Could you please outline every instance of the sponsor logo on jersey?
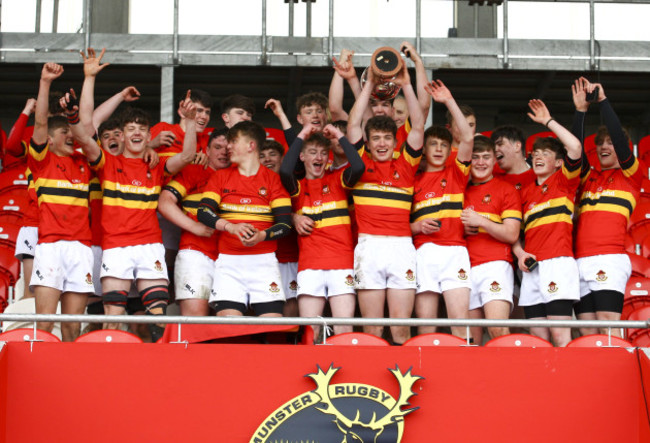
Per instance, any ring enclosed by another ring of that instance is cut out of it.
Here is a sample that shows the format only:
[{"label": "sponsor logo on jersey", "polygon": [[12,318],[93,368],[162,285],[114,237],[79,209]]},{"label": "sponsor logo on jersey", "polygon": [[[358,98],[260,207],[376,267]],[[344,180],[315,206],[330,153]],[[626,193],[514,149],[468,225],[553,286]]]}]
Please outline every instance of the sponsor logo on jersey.
[{"label": "sponsor logo on jersey", "polygon": [[301,442],[401,442],[404,433],[405,417],[420,407],[410,407],[409,399],[416,395],[413,389],[414,384],[423,377],[411,374],[412,368],[403,373],[398,366],[389,370],[399,384],[399,397],[395,398],[381,388],[371,385],[359,383],[348,383],[332,384],[331,380],[341,368],[334,368],[332,363],[325,372],[317,365],[317,372],[305,375],[317,385],[314,390],[301,393],[279,407],[263,420],[250,439],[250,443]]},{"label": "sponsor logo on jersey", "polygon": [[447,184],[447,180],[446,179],[442,179],[440,183],[440,184],[443,189],[446,188]]},{"label": "sponsor logo on jersey", "polygon": [[328,194],[330,193],[330,189],[328,185],[326,183],[324,186],[323,184],[322,193],[324,194]]},{"label": "sponsor logo on jersey", "polygon": [[240,203],[245,204],[250,204],[252,200],[249,198],[242,198],[241,200],[240,198]]},{"label": "sponsor logo on jersey", "polygon": [[483,198],[482,203],[486,205],[491,203],[491,196],[490,194],[486,194]]},{"label": "sponsor logo on jersey", "polygon": [[258,192],[260,196],[265,197],[267,194],[267,189],[265,187],[261,187]]},{"label": "sponsor logo on jersey", "polygon": [[393,176],[393,177],[395,180],[399,180],[400,179],[400,175],[399,175],[398,171],[394,171]]}]

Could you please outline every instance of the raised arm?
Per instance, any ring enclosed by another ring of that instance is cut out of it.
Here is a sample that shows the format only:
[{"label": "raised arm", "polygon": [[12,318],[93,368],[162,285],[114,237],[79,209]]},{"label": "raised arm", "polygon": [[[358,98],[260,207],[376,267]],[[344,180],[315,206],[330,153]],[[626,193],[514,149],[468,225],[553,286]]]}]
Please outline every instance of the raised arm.
[{"label": "raised arm", "polygon": [[425,121],[423,113],[412,85],[410,79],[409,73],[405,63],[402,63],[402,69],[393,81],[400,87],[406,101],[411,127],[407,137],[407,144],[414,150],[419,150],[422,148],[424,135],[424,125]]},{"label": "raised arm", "polygon": [[182,152],[174,155],[167,160],[165,167],[167,173],[171,175],[175,175],[192,162],[196,155],[196,147],[197,143],[196,130],[196,104],[190,100],[191,90],[188,90],[185,99],[179,105],[179,112],[181,117],[185,119],[186,124],[183,148]]},{"label": "raised arm", "polygon": [[270,109],[273,113],[278,119],[281,125],[283,130],[286,130],[292,127],[292,126],[284,111],[280,101],[272,98],[267,100],[264,107],[266,109]]},{"label": "raised arm", "polygon": [[79,113],[80,119],[85,130],[92,135],[97,131],[93,121],[94,101],[94,90],[96,77],[105,67],[109,65],[108,63],[101,64],[101,60],[105,52],[104,47],[97,58],[94,48],[87,48],[87,55],[82,50],[80,53],[83,59],[84,80],[81,97],[79,103]]},{"label": "raised arm", "polygon": [[419,105],[425,120],[427,119],[431,104],[431,98],[425,88],[429,82],[422,59],[412,44],[406,41],[404,41],[401,46],[401,51],[414,62],[416,75],[416,93]]},{"label": "raised arm", "polygon": [[34,112],[36,105],[36,99],[30,98],[26,102],[25,107],[17,120],[13,126],[5,143],[4,148],[4,152],[16,157],[21,157],[25,155],[25,149],[23,143],[24,132],[30,115]]},{"label": "raised arm", "polygon": [[606,126],[621,168],[625,170],[633,166],[636,159],[632,150],[630,149],[629,142],[623,130],[622,126],[618,117],[606,96],[602,84],[596,83],[590,83],[590,93],[597,87],[599,90],[597,99],[599,104],[600,113],[603,121]]},{"label": "raised arm", "polygon": [[42,145],[46,143],[48,139],[48,119],[49,97],[50,88],[53,81],[62,75],[64,71],[62,66],[55,63],[48,62],[44,64],[42,69],[35,111],[35,119],[33,137],[34,142],[38,145]]},{"label": "raised arm", "polygon": [[114,113],[118,106],[123,102],[132,102],[140,98],[140,92],[133,86],[128,86],[118,93],[108,99],[101,104],[93,111],[92,118],[92,123],[95,130]]},{"label": "raised arm", "polygon": [[368,108],[368,106],[371,94],[375,86],[375,80],[373,75],[369,75],[368,80],[365,84],[360,94],[357,98],[349,114],[347,134],[347,138],[354,143],[356,143],[363,138],[363,130],[362,125],[365,113]]},{"label": "raised arm", "polygon": [[458,128],[460,135],[460,142],[458,147],[457,158],[460,162],[466,163],[471,161],[474,137],[470,126],[462,112],[447,87],[439,80],[433,80],[426,88],[429,93],[434,99],[437,102],[445,104]]},{"label": "raised arm", "polygon": [[354,51],[343,49],[338,60],[334,57],[332,57],[334,72],[329,91],[328,102],[331,116],[333,121],[340,120],[348,120],[348,113],[343,109],[344,89],[344,81],[348,81],[355,97],[359,95],[361,89],[352,61]]},{"label": "raised arm", "polygon": [[291,196],[295,196],[299,190],[298,181],[295,176],[294,172],[301,152],[304,140],[315,131],[314,126],[308,122],[294,140],[282,161],[279,172],[282,184],[289,194]]},{"label": "raised arm", "polygon": [[590,165],[588,158],[584,150],[584,141],[585,137],[584,132],[584,123],[589,104],[586,98],[588,85],[588,81],[583,77],[575,80],[571,87],[572,91],[572,96],[575,109],[573,121],[571,129],[572,134],[580,141],[582,148],[582,165],[581,176],[584,177],[589,173]]},{"label": "raised arm", "polygon": [[349,141],[345,136],[340,129],[329,123],[323,130],[324,135],[329,138],[336,138],[339,142],[348,160],[349,165],[343,172],[342,180],[346,187],[351,188],[355,185],[362,176],[365,171],[365,165],[357,150]]},{"label": "raised arm", "polygon": [[543,101],[537,99],[529,100],[529,108],[533,111],[528,113],[528,115],[532,120],[547,127],[549,130],[553,131],[566,148],[568,158],[575,161],[580,159],[582,154],[582,146],[579,140],[568,130],[551,117],[550,113]]}]

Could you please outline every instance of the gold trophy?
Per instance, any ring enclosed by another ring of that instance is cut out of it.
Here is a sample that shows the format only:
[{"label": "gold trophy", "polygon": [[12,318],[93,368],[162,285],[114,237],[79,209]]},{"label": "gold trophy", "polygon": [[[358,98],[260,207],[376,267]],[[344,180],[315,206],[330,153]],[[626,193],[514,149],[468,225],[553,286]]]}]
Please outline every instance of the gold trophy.
[{"label": "gold trophy", "polygon": [[381,47],[374,52],[371,59],[371,65],[365,69],[361,76],[361,87],[363,87],[368,79],[368,75],[373,75],[376,81],[376,85],[372,93],[373,98],[380,100],[392,100],[399,92],[401,87],[396,84],[393,81],[396,76],[402,69],[403,61],[398,51],[390,47]]}]

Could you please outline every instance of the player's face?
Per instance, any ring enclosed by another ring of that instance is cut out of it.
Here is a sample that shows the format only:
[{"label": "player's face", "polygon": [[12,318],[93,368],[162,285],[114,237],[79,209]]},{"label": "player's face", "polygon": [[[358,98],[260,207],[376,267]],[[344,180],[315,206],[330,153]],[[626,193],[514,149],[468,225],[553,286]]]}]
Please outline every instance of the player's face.
[{"label": "player's face", "polygon": [[398,98],[393,103],[394,114],[393,118],[398,128],[403,125],[408,117],[408,110],[406,105],[406,101],[404,99]]},{"label": "player's face", "polygon": [[249,155],[253,148],[253,142],[246,136],[239,135],[234,138],[228,141],[227,149],[230,159],[232,163],[241,163]]},{"label": "player's face", "polygon": [[551,176],[555,172],[557,168],[561,167],[562,163],[562,159],[556,159],[556,154],[554,151],[547,149],[537,149],[532,152],[533,169],[538,178],[545,179]]},{"label": "player's face", "polygon": [[393,118],[394,111],[393,106],[391,102],[387,100],[382,100],[370,99],[370,105],[373,116],[378,116],[382,115],[387,116]]},{"label": "player's face", "polygon": [[141,157],[144,153],[146,146],[150,139],[149,127],[150,126],[134,122],[130,122],[125,124],[123,128],[124,148],[124,152],[136,157]]},{"label": "player's face", "polygon": [[522,147],[520,142],[514,142],[504,137],[501,137],[495,141],[496,160],[500,168],[507,172],[514,167],[518,158],[523,158],[521,151]]},{"label": "player's face", "polygon": [[321,178],[324,176],[329,154],[329,150],[324,147],[311,144],[305,147],[300,154],[300,158],[304,163],[306,175],[304,176],[308,179],[316,179]]},{"label": "player's face", "polygon": [[471,178],[474,183],[482,183],[490,180],[493,176],[493,169],[496,162],[496,157],[493,151],[485,151],[481,152],[472,153],[471,166]]},{"label": "player's face", "polygon": [[240,121],[252,121],[252,114],[249,112],[241,108],[232,108],[226,113],[222,113],[222,118],[226,127],[230,128]]},{"label": "player's face", "polygon": [[297,121],[302,125],[310,123],[318,130],[322,130],[325,126],[327,122],[327,117],[325,109],[321,106],[317,104],[302,107],[297,117]]},{"label": "player's face", "polygon": [[279,173],[280,167],[282,161],[282,157],[280,153],[274,149],[267,149],[261,151],[259,156],[261,164],[274,172]]},{"label": "player's face", "polygon": [[208,146],[207,150],[209,165],[212,169],[218,170],[230,166],[230,159],[228,153],[228,145],[227,138],[223,135],[213,139]]},{"label": "player's face", "polygon": [[603,144],[596,146],[599,161],[602,169],[621,168],[612,142],[610,137],[605,137]]},{"label": "player's face", "polygon": [[[451,124],[449,129],[452,135],[455,145],[459,145],[458,144],[461,138],[460,131],[455,121],[452,120]],[[466,120],[470,127],[472,131],[472,136],[474,136],[476,132],[476,117],[472,115],[466,116]]]},{"label": "player's face", "polygon": [[57,154],[62,155],[71,155],[74,151],[74,139],[71,132],[70,127],[67,126],[55,129],[50,135],[50,142],[51,146]]},{"label": "player's face", "polygon": [[372,159],[376,161],[380,162],[391,161],[396,142],[394,135],[390,132],[372,130],[367,141],[367,147]]},{"label": "player's face", "polygon": [[196,123],[196,133],[202,133],[205,129],[210,121],[211,109],[205,106],[200,103],[196,103],[196,115],[195,119]]},{"label": "player's face", "polygon": [[448,141],[435,137],[430,136],[426,139],[424,147],[427,163],[426,171],[434,171],[443,169],[449,156],[451,149],[451,147]]},{"label": "player's face", "polygon": [[106,130],[101,133],[100,139],[102,147],[106,150],[111,154],[115,156],[120,155],[124,150],[124,143],[122,130],[118,128],[113,128],[115,129]]}]

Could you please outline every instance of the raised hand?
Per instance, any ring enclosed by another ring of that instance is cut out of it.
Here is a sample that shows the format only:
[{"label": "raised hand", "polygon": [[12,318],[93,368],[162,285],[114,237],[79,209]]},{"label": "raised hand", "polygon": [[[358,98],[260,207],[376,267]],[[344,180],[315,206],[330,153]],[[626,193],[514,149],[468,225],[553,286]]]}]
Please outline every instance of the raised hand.
[{"label": "raised hand", "polygon": [[572,92],[573,101],[576,109],[581,112],[587,112],[590,103],[586,100],[586,96],[589,83],[584,77],[579,77],[581,78],[575,80],[571,88]]},{"label": "raised hand", "polygon": [[265,109],[270,109],[277,118],[281,115],[285,115],[280,101],[276,99],[272,98],[268,99],[264,106]]},{"label": "raised hand", "polygon": [[125,88],[124,88],[121,92],[122,97],[125,102],[132,102],[139,99],[141,94],[140,93],[134,86],[129,86]]},{"label": "raised hand", "polygon": [[101,60],[105,53],[105,48],[101,48],[103,49],[97,58],[94,48],[87,48],[87,56],[84,51],[80,51],[81,56],[83,57],[84,63],[84,76],[95,76],[111,63],[100,64]]},{"label": "raised hand", "polygon": [[533,113],[529,112],[527,115],[535,122],[540,124],[545,125],[551,120],[551,116],[549,111],[543,101],[538,99],[533,99],[529,101],[529,107]]},{"label": "raised hand", "polygon": [[190,96],[191,98],[191,90],[188,90],[185,99],[179,103],[179,113],[181,117],[186,119],[193,120],[196,115],[196,103],[192,102]]},{"label": "raised hand", "polygon": [[298,136],[304,140],[310,135],[315,132],[318,132],[318,130],[311,122],[307,122],[303,127],[301,131]]},{"label": "raised hand", "polygon": [[598,89],[598,94],[597,101],[600,102],[606,99],[606,96],[603,89],[602,84],[598,83],[590,83],[587,92],[592,93],[597,87]]},{"label": "raised hand", "polygon": [[64,70],[62,66],[55,63],[49,62],[44,64],[41,75],[41,80],[48,81],[46,82],[51,82],[59,77],[63,74]]},{"label": "raised hand", "polygon": [[67,92],[59,99],[59,103],[62,109],[68,114],[73,114],[79,110],[79,102],[75,92],[72,88]]},{"label": "raised hand", "polygon": [[409,58],[413,61],[415,62],[420,59],[420,57],[415,48],[410,42],[406,41],[404,41],[400,46],[400,50],[405,56]]},{"label": "raised hand", "polygon": [[433,80],[429,83],[424,85],[424,88],[426,91],[436,102],[445,104],[454,99],[451,93],[441,80]]},{"label": "raised hand", "polygon": [[[393,80],[394,83],[401,87],[403,87],[408,84],[410,84],[410,77],[406,63],[402,63],[402,68],[398,74],[397,74]],[[369,78],[371,77],[369,74]]]},{"label": "raised hand", "polygon": [[29,116],[30,115],[34,112],[36,105],[36,99],[32,98],[28,98],[26,102],[25,107],[22,113]]},{"label": "raised hand", "polygon": [[175,141],[175,134],[171,131],[161,131],[156,137],[149,142],[148,147],[155,149],[161,146],[165,146],[168,147],[172,145]]},{"label": "raised hand", "polygon": [[344,135],[340,129],[335,126],[331,124],[327,124],[323,130],[323,135],[329,139],[333,139],[337,140],[344,136]]},{"label": "raised hand", "polygon": [[356,77],[356,72],[353,65],[352,58],[355,52],[343,48],[338,61],[336,57],[332,57],[333,67],[338,74],[344,79],[349,80]]}]

